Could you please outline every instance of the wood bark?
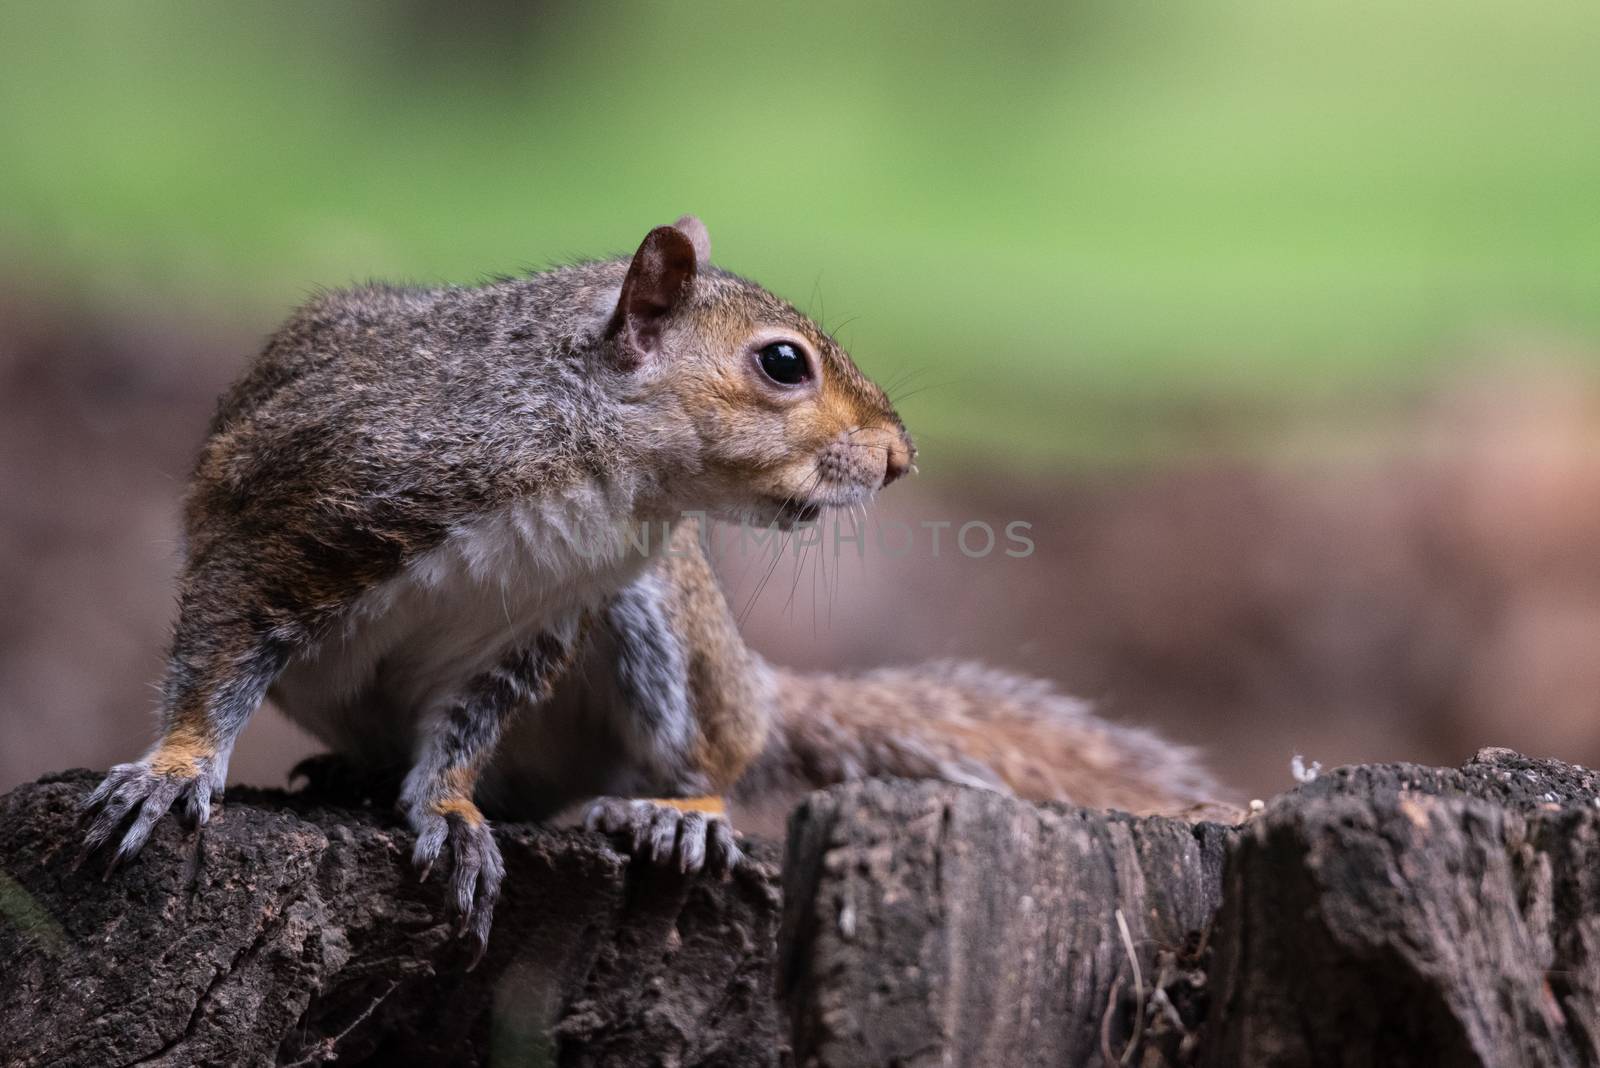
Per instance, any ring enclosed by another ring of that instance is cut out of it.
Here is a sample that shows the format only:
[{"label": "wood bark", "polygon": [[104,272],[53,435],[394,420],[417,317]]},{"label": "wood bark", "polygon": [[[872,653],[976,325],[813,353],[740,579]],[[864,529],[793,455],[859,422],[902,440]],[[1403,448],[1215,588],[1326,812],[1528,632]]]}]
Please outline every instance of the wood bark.
[{"label": "wood bark", "polygon": [[1341,769],[1283,798],[1246,827],[1230,860],[1217,925],[1214,1015],[1206,1065],[1462,1065],[1600,1065],[1600,777],[1587,769],[1486,749],[1459,771],[1387,764]]},{"label": "wood bark", "polygon": [[1097,814],[953,789],[869,783],[814,797],[795,817],[787,850],[780,979],[799,1065],[950,1065],[1462,1066],[1600,1065],[1600,777],[1587,769],[1486,749],[1459,770],[1392,764],[1339,769],[1274,800],[1239,828]]},{"label": "wood bark", "polygon": [[770,963],[779,905],[773,852],[756,843],[753,862],[729,881],[678,877],[631,864],[593,834],[507,826],[497,834],[509,871],[487,957],[469,974],[470,953],[446,922],[442,881],[419,884],[409,865],[410,837],[384,812],[324,807],[301,795],[232,790],[219,816],[198,836],[166,820],[139,857],[102,883],[99,865],[72,870],[80,837],[75,807],[98,777],[78,771],[20,788],[0,800],[0,1065],[225,1065],[342,1063],[400,1064],[559,1063],[575,1065],[776,1065],[782,1048],[772,1004]]},{"label": "wood bark", "polygon": [[[1070,1065],[1100,1063],[1103,1051],[1124,1052],[1140,990],[1158,977],[1157,954],[1177,967],[1218,908],[1228,830],[1217,825],[1103,814],[1064,806],[1023,804],[993,792],[870,781],[815,796],[794,815],[785,864],[787,908],[781,943],[781,985],[790,1005],[796,1054],[805,1065]],[[1137,980],[1129,950],[1140,960]]]},{"label": "wood bark", "polygon": [[475,972],[445,922],[440,882],[418,884],[408,867],[409,837],[382,809],[338,806],[305,794],[236,790],[203,836],[164,824],[141,857],[103,883],[96,868],[75,869],[77,801],[96,779],[84,771],[49,777],[0,798],[0,1065],[360,1064],[881,1065],[1417,1065],[1600,1065],[1600,776],[1581,768],[1488,749],[1458,770],[1396,764],[1337,769],[1276,799],[1238,827],[1101,813],[940,784],[867,781],[816,794],[792,816],[780,883],[777,848],[749,841],[754,863],[729,881],[678,877],[628,862],[596,835],[505,825],[498,834],[510,870],[488,957]]}]

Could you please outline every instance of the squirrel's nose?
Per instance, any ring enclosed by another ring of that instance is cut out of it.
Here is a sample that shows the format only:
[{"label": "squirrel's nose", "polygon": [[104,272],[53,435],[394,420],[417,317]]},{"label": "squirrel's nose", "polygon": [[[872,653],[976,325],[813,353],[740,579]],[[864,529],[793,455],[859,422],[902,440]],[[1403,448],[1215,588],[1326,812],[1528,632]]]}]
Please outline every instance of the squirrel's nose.
[{"label": "squirrel's nose", "polygon": [[910,468],[911,462],[909,449],[901,442],[893,442],[886,451],[886,460],[885,471],[882,485],[886,487],[906,474]]},{"label": "squirrel's nose", "polygon": [[871,466],[869,458],[881,452],[885,458],[880,489],[894,482],[913,470],[914,448],[909,438],[904,432],[893,426],[878,426],[862,429],[847,438],[848,443],[858,448],[855,460],[857,477],[870,477]]}]

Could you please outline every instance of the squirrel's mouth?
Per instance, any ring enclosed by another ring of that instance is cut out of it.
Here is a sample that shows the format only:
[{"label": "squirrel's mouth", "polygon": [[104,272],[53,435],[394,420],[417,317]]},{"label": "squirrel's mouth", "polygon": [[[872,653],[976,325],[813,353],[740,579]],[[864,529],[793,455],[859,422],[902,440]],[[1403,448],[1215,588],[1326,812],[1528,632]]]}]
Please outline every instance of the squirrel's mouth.
[{"label": "squirrel's mouth", "polygon": [[821,516],[824,506],[816,502],[799,500],[792,498],[783,499],[769,498],[770,502],[775,509],[778,522],[783,528],[788,529],[798,524],[814,522]]}]

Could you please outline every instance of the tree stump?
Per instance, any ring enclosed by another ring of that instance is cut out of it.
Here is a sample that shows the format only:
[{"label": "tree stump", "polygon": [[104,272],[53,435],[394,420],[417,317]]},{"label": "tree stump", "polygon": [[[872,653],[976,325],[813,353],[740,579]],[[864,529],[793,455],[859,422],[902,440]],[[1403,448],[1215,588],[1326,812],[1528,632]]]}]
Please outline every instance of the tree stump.
[{"label": "tree stump", "polygon": [[1143,1066],[1600,1065],[1600,777],[1582,768],[1486,749],[1459,771],[1400,764],[1341,768],[1278,798],[1239,828],[1099,814],[945,787],[868,783],[813,797],[794,817],[786,859],[786,913],[779,953],[796,1060],[802,1066],[1135,1064]]},{"label": "tree stump", "polygon": [[728,882],[680,877],[633,866],[596,835],[510,825],[498,831],[508,873],[486,959],[469,974],[470,954],[446,923],[442,882],[419,884],[409,862],[411,839],[386,813],[325,807],[301,795],[235,789],[201,836],[165,820],[140,856],[102,883],[98,866],[72,870],[79,844],[76,805],[99,776],[77,771],[17,789],[0,801],[0,1064],[57,1066],[358,1063],[395,1064],[550,1063],[557,1050],[563,1065],[776,1065],[783,1045],[772,1006],[771,959],[779,907],[773,849],[757,844],[752,863]]},{"label": "tree stump", "polygon": [[1342,768],[1282,798],[1246,827],[1230,859],[1218,924],[1213,1034],[1204,1063],[1218,1067],[1236,1065],[1600,1065],[1600,777],[1584,769],[1489,748],[1457,772],[1402,764]]},{"label": "tree stump", "polygon": [[1163,950],[1176,962],[1218,909],[1228,831],[1218,825],[1100,813],[1063,806],[1025,804],[996,793],[912,783],[866,782],[814,796],[793,816],[785,866],[786,913],[780,948],[781,986],[790,1003],[796,1056],[802,1065],[1073,1065],[1098,1063],[1105,1049],[1120,1055],[1128,1044],[1129,1014],[1158,975],[1156,955]]},{"label": "tree stump", "polygon": [[1277,798],[1239,827],[1102,813],[943,784],[865,781],[814,795],[791,818],[780,896],[776,847],[750,841],[754,863],[729,881],[679,877],[627,862],[596,835],[509,825],[498,830],[509,873],[488,955],[476,971],[446,925],[439,881],[418,885],[409,867],[410,838],[385,811],[335,806],[307,795],[237,789],[202,836],[166,822],[138,859],[103,883],[97,869],[75,870],[77,802],[97,778],[85,771],[50,777],[0,798],[0,1065],[350,1064],[899,1065],[1499,1066],[1600,1064],[1600,776],[1581,768],[1487,749],[1459,770],[1393,764],[1338,769]]}]

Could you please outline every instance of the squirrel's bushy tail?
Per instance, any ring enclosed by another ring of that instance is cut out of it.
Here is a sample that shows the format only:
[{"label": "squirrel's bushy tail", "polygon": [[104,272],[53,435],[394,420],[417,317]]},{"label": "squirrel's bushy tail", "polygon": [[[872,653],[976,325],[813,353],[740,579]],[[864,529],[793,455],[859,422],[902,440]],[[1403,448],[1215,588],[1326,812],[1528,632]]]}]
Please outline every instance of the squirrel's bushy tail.
[{"label": "squirrel's bushy tail", "polygon": [[1222,805],[1222,792],[1192,749],[1167,742],[1153,733],[1098,719],[1086,702],[1057,693],[1049,683],[966,662],[937,661],[912,667],[881,669],[857,675],[802,673],[776,668],[777,713],[766,748],[733,793],[736,801],[792,799],[807,791],[849,780],[879,776],[940,779],[1009,792],[1029,800],[1055,800],[1140,814],[1207,815]]}]

